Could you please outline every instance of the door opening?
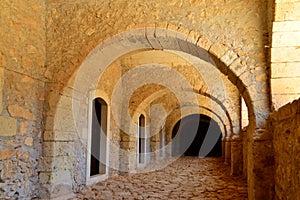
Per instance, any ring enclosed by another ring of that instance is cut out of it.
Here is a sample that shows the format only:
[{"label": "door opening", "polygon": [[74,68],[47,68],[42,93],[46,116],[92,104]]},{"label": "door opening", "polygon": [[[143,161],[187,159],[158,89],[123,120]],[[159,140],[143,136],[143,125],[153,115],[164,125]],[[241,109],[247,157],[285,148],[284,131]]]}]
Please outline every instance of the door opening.
[{"label": "door opening", "polygon": [[92,109],[92,125],[91,144],[91,148],[90,169],[90,176],[92,176],[106,173],[106,165],[107,143],[107,122],[108,110],[106,102],[102,99],[101,98],[97,98],[93,100]]},{"label": "door opening", "polygon": [[188,156],[211,157],[217,157],[222,156],[222,140],[221,142],[222,136],[221,131],[218,125],[214,120],[209,117],[205,115],[194,114],[183,118],[177,122],[173,129],[172,134],[172,155],[175,156],[183,155]]}]

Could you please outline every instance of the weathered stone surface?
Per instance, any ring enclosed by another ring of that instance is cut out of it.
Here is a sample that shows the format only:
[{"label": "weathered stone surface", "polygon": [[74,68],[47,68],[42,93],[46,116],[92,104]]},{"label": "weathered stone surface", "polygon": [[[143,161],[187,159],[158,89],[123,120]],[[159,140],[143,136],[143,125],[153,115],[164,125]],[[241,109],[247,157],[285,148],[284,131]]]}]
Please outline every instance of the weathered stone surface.
[{"label": "weathered stone surface", "polygon": [[[76,164],[72,160],[77,132],[87,137],[87,127],[76,129],[73,118],[71,97],[73,91],[72,84],[76,77],[72,75],[82,64],[92,50],[104,40],[118,44],[105,53],[104,59],[95,60],[89,64],[106,68],[107,60],[116,60],[118,56],[110,58],[110,54],[135,50],[147,50],[152,47],[160,49],[162,47],[188,52],[187,62],[191,61],[193,56],[203,56],[205,61],[215,63],[217,67],[221,67],[219,59],[235,73],[228,73],[229,80],[239,85],[239,91],[243,92],[249,108],[250,126],[256,117],[257,129],[262,127],[269,113],[269,99],[268,76],[269,70],[267,54],[268,46],[278,47],[271,50],[271,59],[274,65],[286,63],[277,70],[272,70],[272,78],[293,78],[299,76],[297,68],[299,59],[298,45],[299,19],[299,2],[290,0],[275,0],[275,21],[288,21],[274,23],[273,32],[267,28],[271,25],[266,16],[266,12],[273,12],[267,1],[198,1],[194,0],[186,1],[177,0],[163,1],[125,1],[121,0],[109,1],[84,0],[14,1],[4,0],[1,4],[1,19],[0,80],[0,115],[16,117],[19,124],[15,125],[15,119],[7,136],[16,136],[16,140],[6,137],[1,137],[0,144],[3,149],[10,148],[18,152],[15,159],[13,154],[1,155],[3,160],[0,164],[1,173],[5,171],[5,183],[0,183],[1,190],[0,198],[27,199],[38,197],[40,189],[37,178],[38,171],[36,161],[42,153],[50,158],[41,169],[41,183],[59,193],[64,193],[63,182],[67,180],[67,190],[79,187],[85,183],[84,170],[86,159],[81,149],[75,155]],[[226,84],[227,77],[219,80],[209,71],[200,75],[193,67],[194,63],[187,64],[180,57],[158,51],[143,55],[146,63],[161,63],[172,67],[185,76],[193,88],[221,101],[217,109],[207,108],[206,113],[211,109],[224,121],[228,135],[239,128],[238,99],[234,97],[235,101],[229,101],[231,94],[238,94],[219,87],[212,88],[203,86],[205,81],[220,82]],[[121,196],[125,198],[182,198],[203,199],[241,198],[234,195],[231,190],[241,190],[237,187],[228,187],[229,193],[224,198],[222,182],[212,186],[202,187],[199,183],[203,184],[211,181],[209,176],[196,181],[192,179],[194,192],[186,179],[170,177],[168,181],[160,181],[156,176],[157,183],[150,183],[148,192],[133,193],[124,187],[125,183],[108,185],[116,189],[115,193],[109,190],[101,193],[105,199],[110,199],[114,196]],[[124,64],[139,65],[133,54],[126,57],[127,61],[114,63],[114,67],[105,71],[104,81],[100,82],[109,99],[116,83],[122,75],[132,69]],[[298,84],[285,87],[291,82],[278,79],[281,84],[273,82],[274,89],[271,90],[272,100],[276,110],[282,104],[299,97]],[[120,130],[111,119],[111,137],[116,146],[111,148],[110,161],[122,165],[134,165],[134,159],[128,158],[128,163],[119,163]],[[152,102],[164,104],[164,109],[170,111],[178,105],[171,95],[164,95]],[[130,106],[132,112],[142,103],[147,95],[151,95],[152,89],[150,93],[137,93]],[[259,164],[265,162],[260,160],[254,170],[259,170],[255,177],[248,177],[251,182],[263,180],[264,173],[259,168]],[[138,35],[133,30],[123,37],[114,37],[114,41],[105,39],[122,32],[140,27]],[[136,151],[136,147],[130,138],[121,138],[129,142],[121,144],[125,149]],[[275,119],[286,120],[294,113],[295,105],[290,112],[280,110],[283,114]],[[283,138],[284,144],[279,144],[289,151],[297,150],[297,146],[289,149],[290,140]],[[213,62],[206,52],[198,49],[197,45],[219,57]],[[257,144],[257,157],[270,144]],[[294,175],[295,170],[281,170],[277,173],[285,178],[283,174]],[[186,167],[179,167],[182,176],[189,177],[189,170],[185,171]],[[87,109],[82,112],[82,124],[87,124]],[[199,98],[202,106],[211,101],[210,98]],[[219,112],[222,104],[231,119]],[[156,191],[165,187],[155,188],[162,185],[166,187],[159,195]],[[44,81],[49,82],[50,87],[45,90]],[[42,133],[46,143],[42,145],[40,140]],[[248,162],[256,162],[249,153]],[[88,193],[87,198],[93,198],[94,191]],[[155,139],[150,146],[154,147],[159,140]],[[145,33],[145,27],[150,27],[151,32]],[[82,85],[91,77],[87,76],[82,81]],[[253,148],[251,142],[244,147]],[[157,78],[161,74],[152,71]],[[139,111],[148,110],[148,105]],[[68,164],[66,168],[62,168],[66,161]],[[226,72],[227,68],[222,67],[222,72]],[[252,139],[251,135],[243,141]],[[203,62],[198,60],[202,69]],[[295,124],[297,119],[288,123]],[[181,32],[172,34],[172,30]],[[142,91],[151,88],[143,87]],[[144,183],[142,177],[139,183]],[[268,43],[272,38],[273,44]],[[0,135],[7,134],[0,131]],[[69,80],[71,85],[66,86]],[[294,162],[299,163],[296,157]]]},{"label": "weathered stone surface", "polygon": [[16,104],[8,106],[8,110],[12,117],[19,117],[30,120],[36,120],[36,116],[32,113],[26,109]]},{"label": "weathered stone surface", "polygon": [[242,175],[243,173],[243,146],[241,138],[235,139],[234,137],[231,142],[231,174],[234,175]]},{"label": "weathered stone surface", "polygon": [[18,134],[23,135],[25,135],[28,131],[29,123],[27,121],[23,121],[19,123],[19,125]]},{"label": "weathered stone surface", "polygon": [[295,11],[300,7],[300,3],[296,1],[280,1],[276,1],[275,8],[275,18],[273,24],[272,42],[271,55],[271,82],[273,82],[271,85],[272,100],[275,110],[298,97],[300,93],[298,89],[299,87],[298,80],[292,80],[300,76],[299,65],[299,41],[300,33],[299,27],[300,19],[299,12]]},{"label": "weathered stone surface", "polygon": [[10,149],[3,149],[5,150],[1,150],[0,153],[0,161],[8,159],[12,157],[15,153],[15,151]]},{"label": "weathered stone surface", "polygon": [[300,175],[299,164],[299,157],[300,147],[299,143],[300,133],[299,123],[300,117],[300,101],[299,99],[291,104],[288,104],[282,107],[276,112],[273,113],[269,123],[271,124],[270,128],[273,132],[274,141],[273,142],[275,154],[275,186],[276,198],[280,199],[285,198],[290,199],[294,199],[299,197],[298,189],[300,186],[300,181],[297,175]]},{"label": "weathered stone surface", "polygon": [[24,144],[27,146],[32,146],[33,144],[33,138],[31,137],[26,137],[24,141]]},{"label": "weathered stone surface", "polygon": [[[219,159],[213,158],[208,158],[202,159],[190,157],[183,157],[166,167],[154,172],[133,174],[126,176],[118,176],[110,178],[107,180],[88,187],[83,190],[73,199],[92,198],[90,199],[104,198],[108,198],[112,199],[116,198],[135,199],[209,199],[247,199],[247,190],[245,180],[241,176],[233,177],[229,176],[230,168]],[[155,163],[155,165],[164,164],[162,163]],[[150,169],[151,165],[147,167]]]},{"label": "weathered stone surface", "polygon": [[271,77],[274,78],[283,78],[299,76],[297,75],[300,74],[300,62],[282,62],[280,63],[272,63],[271,73]]},{"label": "weathered stone surface", "polygon": [[300,13],[298,12],[300,8],[300,3],[296,1],[294,2],[280,2],[276,3],[275,14],[275,21],[284,21],[295,20],[299,20],[300,18]]},{"label": "weathered stone surface", "polygon": [[298,32],[277,32],[273,33],[272,38],[273,36],[272,43],[272,47],[289,47],[300,46],[300,31]]},{"label": "weathered stone surface", "polygon": [[300,31],[300,21],[284,21],[280,22],[273,22],[273,32],[287,32]]},{"label": "weathered stone surface", "polygon": [[300,48],[294,46],[292,47],[275,47],[271,49],[271,55],[272,53],[271,61],[274,62],[295,62],[299,61],[300,52]]},{"label": "weathered stone surface", "polygon": [[[229,48],[224,45],[218,43],[214,43],[209,50],[209,52],[216,56],[216,57],[221,58],[224,56],[228,49]],[[224,61],[228,61],[228,58],[224,57]],[[229,57],[230,52],[228,55]]]},{"label": "weathered stone surface", "polygon": [[294,77],[292,78],[280,78],[272,79],[271,78],[272,94],[300,94],[300,77]]},{"label": "weathered stone surface", "polygon": [[13,118],[4,116],[0,116],[0,136],[12,136],[16,135],[17,127],[16,129],[17,125],[17,120]]},{"label": "weathered stone surface", "polygon": [[230,50],[231,51],[227,51],[224,56],[221,57],[221,61],[225,63],[224,64],[228,66],[234,62],[234,60],[238,58],[238,56],[234,51]]},{"label": "weathered stone surface", "polygon": [[0,67],[0,114],[2,113],[3,107],[3,92],[4,80],[3,76],[4,78],[4,69],[2,65],[2,62],[4,66],[4,64],[2,60],[3,59],[4,59],[2,55],[0,53],[0,64],[1,62]]},{"label": "weathered stone surface", "polygon": [[4,166],[1,174],[1,178],[5,180],[6,179],[14,178],[13,177],[13,162],[10,160],[9,160],[5,162],[4,163],[3,167]]}]

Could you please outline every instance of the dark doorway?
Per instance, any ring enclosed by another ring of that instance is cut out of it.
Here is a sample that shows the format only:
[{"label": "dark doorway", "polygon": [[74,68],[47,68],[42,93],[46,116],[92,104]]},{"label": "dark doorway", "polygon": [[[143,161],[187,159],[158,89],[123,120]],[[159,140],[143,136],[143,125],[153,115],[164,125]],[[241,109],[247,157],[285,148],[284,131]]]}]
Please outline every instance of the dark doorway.
[{"label": "dark doorway", "polygon": [[194,114],[183,118],[177,122],[173,129],[172,134],[172,155],[175,156],[183,155],[188,156],[211,157],[217,157],[222,155],[222,144],[221,140],[222,136],[221,131],[218,125],[214,120],[209,117],[205,115]]},{"label": "dark doorway", "polygon": [[92,125],[91,146],[91,150],[90,171],[90,176],[92,176],[100,174],[105,174],[106,170],[106,165],[104,164],[106,160],[106,147],[107,119],[107,106],[106,102],[102,99],[101,98],[97,98],[93,100],[92,111]]},{"label": "dark doorway", "polygon": [[140,115],[139,119],[139,123],[138,138],[139,139],[138,143],[139,159],[138,159],[140,164],[143,163],[145,163],[145,151],[146,153],[145,149],[146,145],[145,142],[146,144],[145,135],[145,117],[144,115]]}]

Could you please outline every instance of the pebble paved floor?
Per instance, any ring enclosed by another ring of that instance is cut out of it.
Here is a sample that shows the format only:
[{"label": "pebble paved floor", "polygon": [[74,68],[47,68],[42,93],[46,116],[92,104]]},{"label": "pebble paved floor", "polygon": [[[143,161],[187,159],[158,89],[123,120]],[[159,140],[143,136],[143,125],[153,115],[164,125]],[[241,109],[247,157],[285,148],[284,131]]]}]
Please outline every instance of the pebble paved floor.
[{"label": "pebble paved floor", "polygon": [[240,177],[234,177],[230,176],[230,167],[224,164],[220,158],[209,158],[201,159],[193,157],[182,157],[164,169],[153,172],[132,174],[128,176],[117,176],[91,186],[85,189],[74,198],[73,199],[89,200],[96,199],[143,199],[185,199],[208,200],[219,199],[242,200],[247,199],[247,191],[246,180]]}]

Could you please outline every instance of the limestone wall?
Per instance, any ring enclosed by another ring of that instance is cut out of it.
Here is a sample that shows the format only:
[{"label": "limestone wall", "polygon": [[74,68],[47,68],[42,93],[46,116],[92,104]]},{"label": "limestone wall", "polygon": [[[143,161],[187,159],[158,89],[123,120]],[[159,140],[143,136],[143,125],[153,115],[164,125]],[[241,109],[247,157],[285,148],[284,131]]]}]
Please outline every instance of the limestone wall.
[{"label": "limestone wall", "polygon": [[300,2],[292,0],[288,1],[276,0],[275,9],[275,16],[273,24],[272,37],[271,60],[271,87],[272,99],[273,105],[276,110],[287,103],[292,101],[300,96],[300,48],[299,50],[300,42],[300,16],[299,12],[300,6]]},{"label": "limestone wall", "polygon": [[299,158],[300,152],[300,99],[298,99],[289,104],[282,107],[276,112],[272,113],[270,120],[270,130],[273,131],[273,141],[275,153],[275,187],[276,199],[295,199],[299,198],[300,194],[299,190],[300,186],[300,156]]},{"label": "limestone wall", "polygon": [[[263,1],[242,1],[238,0],[226,1],[188,1],[174,0],[166,2],[164,1],[117,1],[111,2],[107,1],[103,2],[79,0],[75,1],[58,1],[54,0],[48,2],[49,6],[47,14],[47,45],[48,49],[47,58],[47,78],[50,80],[65,82],[91,51],[97,45],[113,35],[130,29],[148,27],[155,27],[166,28],[172,30],[177,30],[197,40],[205,48],[209,49],[218,57],[222,57],[229,49],[232,51],[225,55],[223,61],[227,63],[237,58],[237,62],[231,67],[241,79],[244,79],[244,84],[249,86],[251,82],[258,82],[263,84],[256,84],[249,87],[250,93],[254,92],[252,101],[264,103],[268,103],[266,98],[263,98],[263,94],[269,93],[264,83],[265,79],[266,60],[265,55],[265,45],[268,40],[267,33],[267,20],[264,13],[267,8],[267,3]],[[247,103],[251,102],[247,95],[245,99]],[[230,74],[230,77],[235,83],[236,79]],[[214,41],[219,44],[213,45]],[[125,43],[128,38],[124,38]],[[243,87],[241,84],[237,86]]]},{"label": "limestone wall", "polygon": [[[250,116],[259,118],[258,126],[263,126],[264,119],[268,114],[268,92],[266,81],[266,71],[265,44],[268,40],[267,31],[267,21],[265,17],[265,12],[267,5],[265,1],[245,1],[239,0],[225,1],[221,0],[215,1],[183,1],[179,0],[165,1],[125,1],[121,0],[111,1],[91,1],[81,0],[71,1],[49,0],[46,18],[47,58],[46,62],[47,68],[45,75],[48,80],[58,84],[56,93],[60,93],[62,89],[67,83],[70,77],[97,45],[116,34],[136,28],[155,27],[171,30],[175,30],[194,39],[196,43],[220,59],[227,65],[223,71],[226,75],[228,65],[243,82],[247,86],[247,90],[237,79],[232,73],[228,75],[230,79],[244,94],[246,102],[250,104],[257,104],[256,110],[250,105]],[[141,41],[148,44],[146,40],[136,41],[140,37],[129,32],[121,38],[112,38],[117,45],[109,51],[118,51],[118,46],[132,46],[136,51],[135,45],[140,45]],[[189,46],[183,42],[179,44],[179,39],[171,44],[179,47],[173,49],[196,53],[188,48],[193,46]],[[107,63],[99,59],[96,64],[100,66]],[[154,33],[147,33],[155,42]],[[163,40],[168,40],[168,36],[162,36]],[[140,50],[149,47],[145,44]],[[102,50],[98,49],[95,55]],[[114,59],[110,57],[106,60]]]},{"label": "limestone wall", "polygon": [[[82,158],[70,159],[76,145],[74,135],[70,95],[72,88],[66,86],[72,76],[89,53],[99,44],[111,36],[126,30],[148,27],[157,27],[178,31],[195,40],[199,45],[219,58],[237,74],[246,86],[252,86],[247,88],[251,94],[251,102],[249,95],[245,97],[247,103],[253,102],[263,106],[258,107],[255,111],[260,113],[259,117],[263,118],[267,115],[268,89],[265,83],[266,71],[265,44],[267,40],[267,22],[265,18],[265,12],[267,5],[265,1],[222,0],[197,1],[193,0],[187,1],[178,0],[164,1],[147,1],[141,0],[133,1],[61,0],[53,0],[43,1],[37,0],[15,1],[1,0],[0,75],[0,167],[1,174],[0,189],[4,188],[2,195],[9,198],[13,196],[28,197],[35,197],[38,193],[37,162],[39,162],[40,182],[45,186],[66,181],[76,183],[68,185],[68,189],[75,185],[84,181],[81,171],[72,170],[73,165],[78,168],[85,164],[83,150],[78,150],[77,155],[81,154]],[[237,78],[229,73],[229,78],[233,83],[237,83]],[[133,39],[129,37],[115,42],[119,43]],[[175,44],[183,50],[188,47],[183,44]],[[246,88],[241,84],[236,85],[242,92]],[[119,134],[114,124],[112,132]],[[44,140],[42,152],[41,141],[42,134]],[[254,116],[254,109],[250,110],[250,115]],[[45,123],[45,133],[42,130]],[[103,64],[98,60],[99,65]],[[198,82],[194,84],[199,86]]]},{"label": "limestone wall", "polygon": [[16,1],[4,0],[0,2],[1,11],[0,14],[0,76],[0,199],[22,199],[33,198],[39,195],[39,187],[37,166],[41,152],[42,122],[43,113],[44,91],[45,53],[45,5],[43,1],[37,0]]}]

